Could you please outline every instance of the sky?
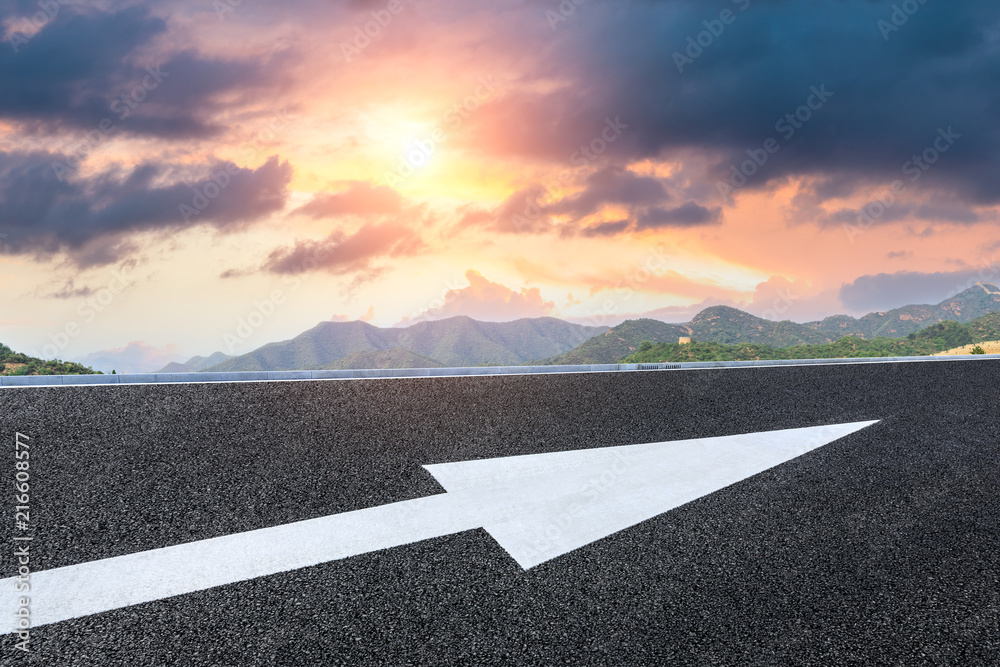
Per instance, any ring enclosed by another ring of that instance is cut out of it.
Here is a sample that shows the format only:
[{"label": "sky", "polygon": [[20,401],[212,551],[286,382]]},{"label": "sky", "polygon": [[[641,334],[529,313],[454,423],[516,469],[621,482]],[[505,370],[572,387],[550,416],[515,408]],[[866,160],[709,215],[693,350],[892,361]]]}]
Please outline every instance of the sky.
[{"label": "sky", "polygon": [[326,1],[164,0],[144,3],[109,0],[4,0],[0,13],[0,342],[35,356],[75,360],[115,359],[146,371],[197,354],[241,354],[332,319],[395,326],[458,315],[497,321],[549,315],[591,325],[611,325],[639,315],[683,323],[707,305],[728,304],[770,319],[804,321],[940,301],[978,281],[1000,282],[1000,9],[993,0],[810,0],[679,0],[606,2],[599,0],[370,0]]}]

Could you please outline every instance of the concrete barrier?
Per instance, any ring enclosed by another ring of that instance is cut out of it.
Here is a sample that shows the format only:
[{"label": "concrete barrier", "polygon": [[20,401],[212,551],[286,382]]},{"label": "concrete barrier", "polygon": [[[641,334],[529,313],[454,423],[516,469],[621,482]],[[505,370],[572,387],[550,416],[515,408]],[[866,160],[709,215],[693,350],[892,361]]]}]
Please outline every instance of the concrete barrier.
[{"label": "concrete barrier", "polygon": [[529,374],[678,370],[815,365],[929,362],[969,361],[994,361],[1000,359],[999,355],[921,356],[917,357],[822,359],[687,362],[675,363],[617,364],[538,366],[458,367],[450,368],[268,371],[232,372],[201,372],[144,374],[0,376],[0,387],[77,386],[127,384],[192,383],[323,380],[410,378]]}]

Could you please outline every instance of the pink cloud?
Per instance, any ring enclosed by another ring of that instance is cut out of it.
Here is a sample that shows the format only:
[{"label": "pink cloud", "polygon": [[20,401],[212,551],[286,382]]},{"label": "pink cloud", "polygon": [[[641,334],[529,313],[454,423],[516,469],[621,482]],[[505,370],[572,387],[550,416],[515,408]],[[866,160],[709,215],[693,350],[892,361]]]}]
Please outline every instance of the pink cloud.
[{"label": "pink cloud", "polygon": [[522,287],[517,291],[487,279],[478,271],[469,268],[464,276],[470,283],[468,287],[449,290],[444,296],[442,306],[429,309],[412,319],[406,318],[399,324],[404,325],[423,320],[434,320],[463,315],[479,320],[492,321],[508,321],[523,318],[551,316],[556,308],[556,304],[543,298],[538,288]]},{"label": "pink cloud", "polygon": [[169,343],[160,349],[140,340],[129,341],[125,347],[102,350],[91,353],[79,359],[80,363],[109,374],[113,369],[118,373],[146,373],[158,370],[170,362],[178,362],[186,360],[177,344]]}]

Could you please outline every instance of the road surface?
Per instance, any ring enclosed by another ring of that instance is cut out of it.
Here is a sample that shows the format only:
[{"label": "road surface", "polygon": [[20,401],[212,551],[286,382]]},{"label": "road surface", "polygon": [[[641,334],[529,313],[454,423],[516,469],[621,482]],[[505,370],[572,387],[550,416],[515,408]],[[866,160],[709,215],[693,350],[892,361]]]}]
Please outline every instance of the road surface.
[{"label": "road surface", "polygon": [[[14,536],[30,534],[30,570],[37,572],[442,494],[444,490],[424,465],[873,421],[879,422],[643,522],[524,570],[482,527],[30,629],[29,653],[16,650],[17,634],[0,637],[0,664],[118,665],[603,664],[739,665],[919,664],[994,665],[1000,661],[1000,361],[986,361],[452,378],[0,389],[0,476],[11,489],[0,511],[9,515],[0,576],[17,573]],[[30,522],[26,532],[14,526],[15,436],[18,432],[30,438]]]}]

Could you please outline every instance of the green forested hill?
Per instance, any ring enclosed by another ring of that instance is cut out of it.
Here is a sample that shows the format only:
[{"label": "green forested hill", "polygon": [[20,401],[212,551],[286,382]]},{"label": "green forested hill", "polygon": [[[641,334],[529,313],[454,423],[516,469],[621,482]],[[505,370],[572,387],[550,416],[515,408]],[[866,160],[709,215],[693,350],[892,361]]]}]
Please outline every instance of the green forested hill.
[{"label": "green forested hill", "polygon": [[566,353],[550,358],[540,363],[549,365],[614,363],[624,356],[636,351],[640,343],[645,340],[660,342],[671,342],[676,343],[679,337],[691,335],[689,329],[681,325],[674,325],[651,319],[626,320],[627,321],[603,333],[593,337]]},{"label": "green forested hill", "polygon": [[902,337],[935,323],[947,321],[966,323],[993,312],[1000,311],[1000,289],[990,283],[978,283],[935,305],[909,305],[882,312],[874,312],[858,318],[842,315],[832,316],[818,322],[811,322],[804,325],[835,339],[848,335],[854,335],[866,338],[887,337]]},{"label": "green forested hill", "polygon": [[5,345],[0,344],[0,375],[14,376],[25,375],[55,375],[78,374],[98,374],[93,369],[74,362],[65,362],[57,360],[46,361],[15,352]]},{"label": "green forested hill", "polygon": [[325,365],[322,369],[338,370],[351,369],[393,369],[416,368],[438,368],[444,366],[440,362],[406,349],[397,347],[384,350],[369,350],[355,353]]},{"label": "green forested hill", "polygon": [[[717,343],[723,346],[743,346],[741,354],[758,354],[762,348],[786,348],[797,346],[793,357],[781,356],[776,352],[767,358],[791,358],[808,354],[824,354],[823,345],[836,343],[846,335],[871,342],[879,338],[899,340],[933,324],[950,321],[965,322],[971,326],[967,331],[974,342],[1000,339],[1000,311],[1000,291],[992,284],[977,284],[936,305],[911,305],[885,312],[870,313],[860,318],[843,315],[831,316],[821,321],[802,324],[790,321],[774,321],[762,318],[729,306],[712,306],[701,311],[688,323],[671,325],[656,320],[644,319],[628,321],[582,344],[577,348],[543,362],[549,364],[577,364],[616,363],[624,356],[635,352],[643,340],[659,343],[676,343],[679,336],[689,336],[702,343]],[[800,348],[804,345],[818,346],[815,352],[807,352]],[[887,349],[883,343],[876,343],[872,350]],[[713,348],[712,354],[724,354],[720,348]],[[698,348],[700,354],[709,354],[706,349]],[[694,353],[677,351],[683,356]]]},{"label": "green forested hill", "polygon": [[805,325],[789,321],[771,321],[728,306],[712,306],[701,311],[687,325],[695,339],[727,344],[744,343],[756,343],[779,347],[784,347],[806,343],[824,343],[831,342],[830,337]]},{"label": "green forested hill", "polygon": [[782,348],[765,345],[743,343],[730,345],[713,342],[694,342],[686,345],[670,344],[644,344],[639,351],[622,359],[621,363],[634,363],[800,359],[916,356],[928,355],[976,342],[996,339],[1000,334],[995,328],[990,328],[989,320],[1000,320],[995,312],[968,324],[953,322],[938,323],[903,338],[879,338],[868,340],[853,336],[846,336],[833,343],[800,345]]}]

